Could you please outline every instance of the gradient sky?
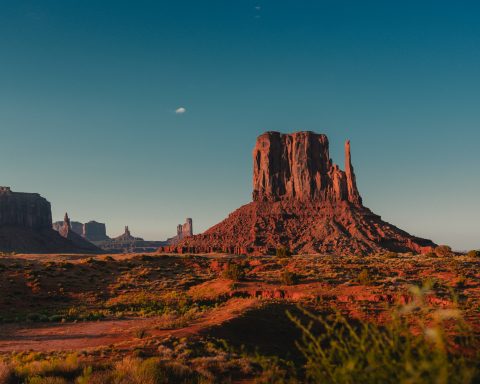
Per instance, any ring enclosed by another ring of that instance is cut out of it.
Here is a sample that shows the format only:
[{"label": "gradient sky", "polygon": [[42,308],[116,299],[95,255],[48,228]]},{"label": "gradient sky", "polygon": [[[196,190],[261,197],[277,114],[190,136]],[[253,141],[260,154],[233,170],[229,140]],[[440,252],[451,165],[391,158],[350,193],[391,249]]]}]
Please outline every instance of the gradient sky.
[{"label": "gradient sky", "polygon": [[[176,224],[192,216],[195,232],[203,231],[251,199],[251,153],[257,135],[267,130],[290,131],[311,130],[329,135],[332,158],[343,167],[343,141],[351,138],[353,161],[360,191],[366,205],[386,220],[414,234],[461,249],[480,248],[480,4],[475,1],[414,1],[268,0],[208,1],[2,0],[0,4],[0,183],[18,191],[39,192],[51,202],[54,219],[61,219],[66,210],[73,220],[106,222],[109,235],[119,235],[127,223],[134,235],[160,240],[175,233]],[[179,106],[187,109],[182,115],[174,113]]]}]

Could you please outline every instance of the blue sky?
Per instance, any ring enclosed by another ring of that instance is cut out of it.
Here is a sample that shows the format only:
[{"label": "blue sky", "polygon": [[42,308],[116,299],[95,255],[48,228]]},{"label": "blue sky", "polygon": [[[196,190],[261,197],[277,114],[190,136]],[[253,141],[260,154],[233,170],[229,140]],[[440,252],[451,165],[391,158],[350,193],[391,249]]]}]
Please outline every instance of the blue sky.
[{"label": "blue sky", "polygon": [[[109,235],[118,235],[128,223],[133,234],[158,240],[174,234],[176,224],[192,216],[196,233],[205,230],[251,199],[251,152],[257,135],[267,130],[291,131],[311,130],[329,135],[332,157],[343,167],[343,141],[349,137],[359,188],[366,205],[387,220],[408,231],[460,249],[480,248],[480,189],[478,144],[480,140],[480,6],[475,1],[324,1],[316,0],[162,1],[14,0],[0,2],[0,182],[16,190],[39,192],[52,203],[54,218],[59,220],[67,210],[74,221],[96,220],[106,222]],[[179,106],[187,109],[182,115],[174,113]]]}]

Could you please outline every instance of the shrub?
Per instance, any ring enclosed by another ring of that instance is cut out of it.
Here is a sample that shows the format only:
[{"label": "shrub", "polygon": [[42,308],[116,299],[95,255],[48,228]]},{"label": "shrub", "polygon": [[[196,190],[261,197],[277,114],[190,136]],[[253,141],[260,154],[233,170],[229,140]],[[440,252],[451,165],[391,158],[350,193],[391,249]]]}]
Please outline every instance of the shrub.
[{"label": "shrub", "polygon": [[367,285],[371,284],[373,280],[372,279],[368,270],[366,269],[362,269],[360,273],[358,274],[357,279],[356,279],[359,284],[363,285]]},{"label": "shrub", "polygon": [[462,289],[466,287],[466,284],[467,280],[465,276],[461,275],[462,276],[459,276],[455,284],[456,288]]},{"label": "shrub", "polygon": [[435,251],[434,251],[437,256],[440,257],[448,256],[452,254],[452,248],[446,245],[440,245],[435,248]]},{"label": "shrub", "polygon": [[385,255],[386,258],[396,258],[398,257],[398,253],[394,252],[387,252]]},{"label": "shrub", "polygon": [[[306,360],[305,370],[306,382],[319,383],[363,384],[376,383],[414,383],[418,384],[441,383],[475,383],[480,379],[478,345],[473,344],[473,334],[463,333],[464,337],[455,339],[446,332],[444,321],[453,322],[463,326],[460,312],[451,308],[434,311],[426,306],[422,296],[419,296],[410,304],[394,312],[392,320],[383,325],[377,325],[364,320],[357,320],[353,322],[339,312],[326,316],[317,316],[305,310],[304,314],[310,320],[306,321],[287,313],[304,335],[297,345]],[[416,288],[421,295],[428,291]]]},{"label": "shrub", "polygon": [[282,284],[289,285],[294,285],[298,284],[299,280],[299,275],[295,273],[285,269],[282,273],[281,276],[281,280]]},{"label": "shrub", "polygon": [[180,364],[167,364],[163,363],[157,358],[151,358],[144,360],[137,358],[128,357],[115,364],[113,375],[115,379],[114,383],[145,384],[170,383],[198,383],[198,375],[194,374],[189,368]]},{"label": "shrub", "polygon": [[235,281],[239,281],[245,279],[245,268],[239,264],[235,263],[228,262],[224,271],[223,275],[224,277]]},{"label": "shrub", "polygon": [[291,256],[291,253],[289,249],[285,247],[280,247],[276,249],[276,257],[281,258],[286,258]]},{"label": "shrub", "polygon": [[467,256],[472,257],[480,257],[480,250],[470,250],[467,254]]},{"label": "shrub", "polygon": [[141,339],[145,338],[147,336],[147,332],[146,329],[142,328],[135,330],[134,335],[136,338]]}]

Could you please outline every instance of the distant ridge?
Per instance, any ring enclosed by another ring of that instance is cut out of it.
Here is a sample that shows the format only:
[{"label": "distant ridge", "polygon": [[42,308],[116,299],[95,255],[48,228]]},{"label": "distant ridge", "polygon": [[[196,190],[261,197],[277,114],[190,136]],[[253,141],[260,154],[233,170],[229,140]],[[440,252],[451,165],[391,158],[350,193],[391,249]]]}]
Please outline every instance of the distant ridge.
[{"label": "distant ridge", "polygon": [[14,192],[8,187],[0,187],[0,252],[6,252],[29,253],[56,253],[60,252],[71,253],[97,253],[102,251],[89,243],[78,243],[67,236],[63,237],[56,231],[52,227],[51,205],[47,200],[36,193],[24,193]]}]

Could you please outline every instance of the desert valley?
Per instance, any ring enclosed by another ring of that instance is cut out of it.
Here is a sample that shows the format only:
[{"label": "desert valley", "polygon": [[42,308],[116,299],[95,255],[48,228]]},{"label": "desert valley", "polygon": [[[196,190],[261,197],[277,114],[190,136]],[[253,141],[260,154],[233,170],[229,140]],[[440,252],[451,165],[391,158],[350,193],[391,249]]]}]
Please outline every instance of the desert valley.
[{"label": "desert valley", "polygon": [[480,1],[291,0],[153,0],[3,0],[0,9],[0,384],[480,384],[480,189],[478,144],[480,140]]},{"label": "desert valley", "polygon": [[[69,217],[53,231],[50,204],[39,195],[15,193],[4,186],[0,195],[1,218],[0,299],[0,351],[3,361],[0,366],[0,378],[6,383],[79,383],[330,382],[385,382],[473,382],[479,378],[480,286],[479,280],[480,252],[457,253],[450,248],[411,235],[386,222],[363,205],[352,164],[350,142],[345,144],[345,172],[330,160],[327,136],[309,132],[286,134],[268,132],[258,137],[253,153],[253,201],[230,214],[228,218],[199,235],[193,235],[191,218],[176,236],[149,253],[110,253],[73,231]],[[116,242],[129,240],[128,227]]]}]

